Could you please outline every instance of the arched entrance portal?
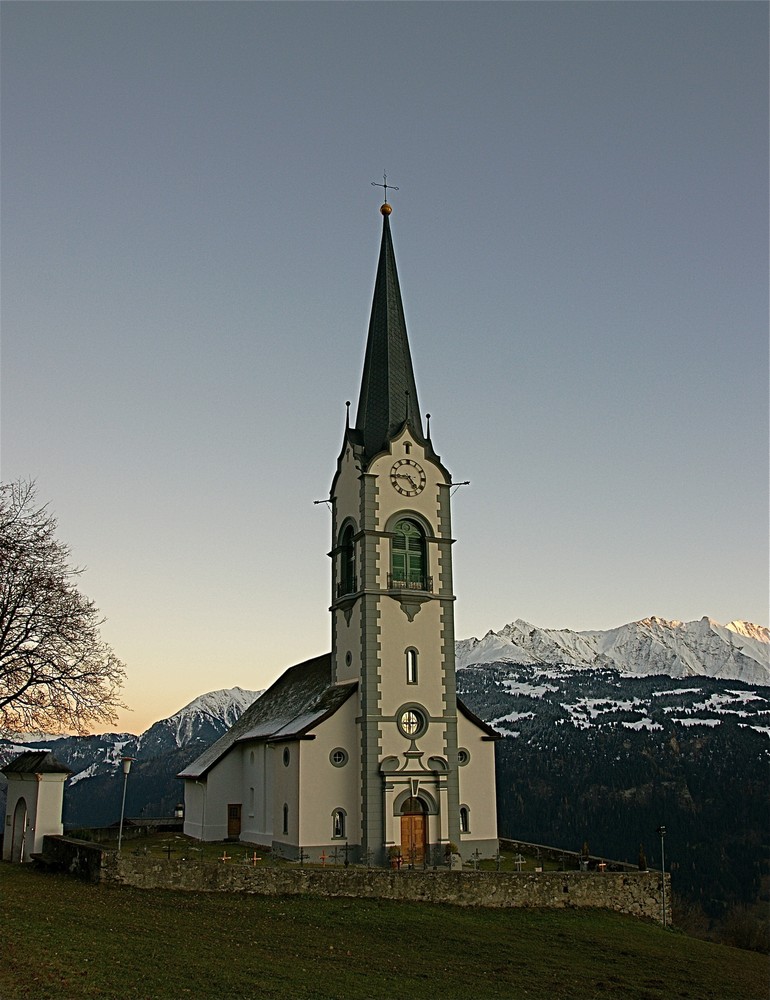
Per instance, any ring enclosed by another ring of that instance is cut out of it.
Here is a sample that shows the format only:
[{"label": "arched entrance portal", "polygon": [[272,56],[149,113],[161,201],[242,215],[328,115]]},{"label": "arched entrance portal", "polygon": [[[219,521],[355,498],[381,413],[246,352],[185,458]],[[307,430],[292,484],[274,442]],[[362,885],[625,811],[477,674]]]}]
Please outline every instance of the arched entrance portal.
[{"label": "arched entrance portal", "polygon": [[22,797],[17,801],[14,812],[13,819],[11,850],[11,862],[23,862],[25,859],[25,837],[27,821],[27,808],[25,799]]},{"label": "arched entrance portal", "polygon": [[425,856],[427,837],[427,821],[425,805],[422,800],[416,797],[410,797],[404,803],[401,810],[401,855],[407,864],[417,865],[423,863]]}]

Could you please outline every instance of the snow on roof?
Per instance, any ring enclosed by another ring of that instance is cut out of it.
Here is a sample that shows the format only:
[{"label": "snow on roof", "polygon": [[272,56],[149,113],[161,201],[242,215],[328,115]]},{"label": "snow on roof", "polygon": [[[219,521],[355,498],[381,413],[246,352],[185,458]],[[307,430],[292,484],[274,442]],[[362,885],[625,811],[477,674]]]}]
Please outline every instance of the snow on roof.
[{"label": "snow on roof", "polygon": [[356,683],[331,685],[331,653],[323,655],[289,667],[263,695],[249,707],[226,733],[180,773],[179,777],[195,779],[203,777],[235,744],[250,740],[282,740],[297,739],[338,709],[357,687]]}]

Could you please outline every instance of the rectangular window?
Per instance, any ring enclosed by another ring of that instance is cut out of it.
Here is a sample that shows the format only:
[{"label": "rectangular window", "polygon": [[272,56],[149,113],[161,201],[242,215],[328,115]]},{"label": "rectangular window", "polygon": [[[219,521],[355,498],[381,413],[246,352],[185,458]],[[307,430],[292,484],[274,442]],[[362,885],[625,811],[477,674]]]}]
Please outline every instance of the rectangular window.
[{"label": "rectangular window", "polygon": [[406,678],[407,684],[417,684],[418,680],[417,661],[418,659],[416,650],[412,649],[408,649],[406,652]]}]

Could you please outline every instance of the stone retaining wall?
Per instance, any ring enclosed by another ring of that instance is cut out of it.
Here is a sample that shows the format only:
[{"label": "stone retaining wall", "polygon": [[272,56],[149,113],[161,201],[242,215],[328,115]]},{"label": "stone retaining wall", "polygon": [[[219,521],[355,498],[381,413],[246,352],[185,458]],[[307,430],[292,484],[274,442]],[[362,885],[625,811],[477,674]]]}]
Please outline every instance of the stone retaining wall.
[{"label": "stone retaining wall", "polygon": [[[331,897],[378,898],[468,906],[536,908],[598,907],[658,922],[662,921],[662,882],[660,872],[564,872],[520,873],[481,871],[398,871],[362,868],[301,868],[287,864],[253,867],[243,863],[202,863],[129,855],[61,837],[50,837],[45,840],[44,855],[70,872],[94,880],[142,888],[216,892],[243,892],[269,896],[306,894]],[[669,875],[666,879],[667,924],[671,922]]]}]

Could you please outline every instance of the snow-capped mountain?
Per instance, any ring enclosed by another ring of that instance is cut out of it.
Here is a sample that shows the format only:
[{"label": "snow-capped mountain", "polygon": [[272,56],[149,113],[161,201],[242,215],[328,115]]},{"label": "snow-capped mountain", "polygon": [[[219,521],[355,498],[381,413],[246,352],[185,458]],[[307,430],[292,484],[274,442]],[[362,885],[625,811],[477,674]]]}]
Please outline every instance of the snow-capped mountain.
[{"label": "snow-capped mountain", "polygon": [[739,621],[724,626],[706,617],[694,622],[669,621],[653,617],[605,631],[583,631],[544,629],[518,619],[497,632],[490,631],[482,639],[470,638],[456,642],[457,668],[481,664],[506,662],[527,665],[565,665],[573,667],[611,668],[626,676],[667,675],[674,678],[701,676],[741,681],[751,684],[770,685],[770,631],[765,627]]},{"label": "snow-capped mountain", "polygon": [[[67,782],[64,817],[65,825],[100,826],[111,823],[117,814],[116,790],[121,783],[114,781],[124,756],[137,758],[132,770],[127,808],[137,801],[136,812],[143,811],[145,815],[171,815],[180,795],[181,787],[175,776],[187,763],[224,733],[262,692],[236,688],[202,694],[169,718],[157,722],[139,736],[129,733],[108,733],[84,737],[56,736],[0,739],[0,767],[24,750],[45,747],[74,772]],[[0,815],[4,809],[5,781],[0,775]]]},{"label": "snow-capped mountain", "polygon": [[135,756],[154,754],[171,745],[177,748],[184,747],[195,741],[211,742],[232,726],[247,707],[261,695],[262,691],[245,690],[239,687],[209,692],[198,697],[170,718],[157,722],[137,739]]}]

